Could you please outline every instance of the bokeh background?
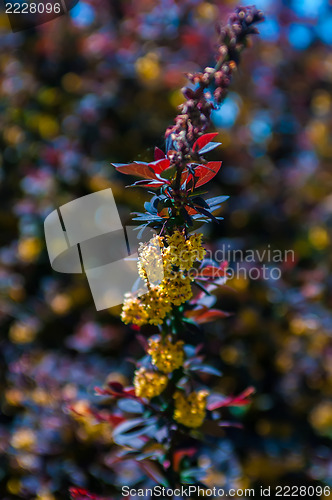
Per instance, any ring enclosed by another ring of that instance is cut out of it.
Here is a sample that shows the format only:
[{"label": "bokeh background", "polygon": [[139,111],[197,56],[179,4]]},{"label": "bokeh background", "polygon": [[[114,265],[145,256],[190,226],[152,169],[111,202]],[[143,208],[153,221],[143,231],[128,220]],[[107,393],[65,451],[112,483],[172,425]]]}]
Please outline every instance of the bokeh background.
[{"label": "bokeh background", "polygon": [[[152,159],[154,145],[163,148],[163,133],[175,116],[185,81],[183,73],[213,64],[216,24],[237,4],[231,1],[163,0],[81,0],[70,14],[30,30],[12,34],[4,12],[0,17],[0,192],[0,314],[1,336],[0,497],[46,500],[67,499],[69,485],[83,486],[100,493],[112,494],[114,487],[138,482],[142,473],[132,466],[110,466],[114,449],[110,426],[71,413],[68,407],[85,408],[99,403],[93,388],[110,379],[130,384],[133,366],[127,359],[143,355],[132,329],[121,324],[117,310],[96,312],[85,276],[57,274],[50,267],[43,234],[43,222],[48,212],[72,199],[111,186],[124,224],[130,222],[130,212],[141,208],[146,195],[141,190],[124,189],[128,178],[115,172],[110,163]],[[256,0],[267,16],[251,48],[246,51],[225,104],[213,115],[213,123],[223,145],[210,156],[223,161],[223,168],[210,186],[210,195],[231,195],[223,209],[224,222],[204,229],[207,245],[213,250],[229,244],[231,248],[294,250],[295,259],[279,264],[283,276],[278,280],[231,279],[218,293],[218,306],[234,315],[206,327],[207,352],[217,367],[221,367],[224,376],[207,378],[205,382],[226,394],[235,394],[252,384],[257,390],[250,407],[225,416],[243,422],[244,429],[227,429],[218,449],[201,455],[200,465],[206,468],[208,484],[221,486],[332,485],[332,307],[331,250],[332,226],[332,51],[332,12],[328,0]]]}]

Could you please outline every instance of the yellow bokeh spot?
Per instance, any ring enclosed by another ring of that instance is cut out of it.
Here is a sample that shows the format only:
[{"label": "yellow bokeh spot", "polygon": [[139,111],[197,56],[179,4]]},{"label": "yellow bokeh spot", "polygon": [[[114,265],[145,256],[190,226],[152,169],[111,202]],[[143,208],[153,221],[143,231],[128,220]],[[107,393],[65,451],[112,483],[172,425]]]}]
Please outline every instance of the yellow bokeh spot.
[{"label": "yellow bokeh spot", "polygon": [[77,400],[72,406],[72,416],[74,420],[78,423],[77,435],[80,440],[84,442],[97,440],[104,443],[112,443],[112,431],[111,426],[109,422],[98,422],[90,411],[90,406],[88,400]]},{"label": "yellow bokeh spot", "polygon": [[292,319],[290,323],[290,331],[296,335],[302,335],[306,333],[307,331],[307,327],[305,321],[301,318],[297,317],[297,318]]},{"label": "yellow bokeh spot", "polygon": [[11,440],[11,444],[15,449],[26,450],[31,450],[35,444],[36,440],[36,438],[35,433],[30,429],[26,428],[22,428],[14,432],[14,433]]},{"label": "yellow bokeh spot", "polygon": [[317,119],[311,122],[308,127],[308,134],[309,138],[320,154],[323,156],[329,157],[332,156],[332,148],[330,138],[330,129],[327,123]]},{"label": "yellow bokeh spot", "polygon": [[219,487],[223,486],[226,482],[226,479],[224,474],[213,467],[210,467],[204,479],[205,484],[209,487],[207,488]]},{"label": "yellow bokeh spot", "polygon": [[311,423],[316,430],[323,434],[332,432],[332,401],[324,401],[314,408],[311,413],[309,418]]},{"label": "yellow bokeh spot", "polygon": [[185,99],[181,91],[179,90],[175,90],[177,91],[172,92],[170,96],[170,102],[173,107],[176,108],[182,104],[185,100]]},{"label": "yellow bokeh spot", "polygon": [[218,10],[217,6],[207,2],[203,2],[198,5],[197,9],[197,13],[199,17],[203,19],[208,21],[216,19],[218,15]]},{"label": "yellow bokeh spot", "polygon": [[88,182],[90,187],[91,191],[96,191],[103,190],[108,188],[113,187],[112,183],[107,179],[99,175],[95,175],[90,178]]},{"label": "yellow bokeh spot", "polygon": [[318,144],[326,140],[328,132],[326,125],[322,122],[317,120],[315,120],[310,124],[309,131],[309,135],[311,139],[314,144]]},{"label": "yellow bokeh spot", "polygon": [[319,250],[322,250],[326,248],[330,243],[329,235],[328,234],[325,228],[318,226],[309,229],[309,240],[313,246]]},{"label": "yellow bokeh spot", "polygon": [[18,254],[21,260],[27,263],[34,262],[38,257],[41,251],[42,247],[41,240],[35,237],[27,237],[19,241],[18,246]]},{"label": "yellow bokeh spot", "polygon": [[44,406],[51,406],[51,405],[54,401],[52,394],[41,388],[36,388],[33,392],[32,391],[31,398],[37,405]]},{"label": "yellow bokeh spot", "polygon": [[61,315],[66,314],[70,309],[72,304],[72,300],[71,299],[68,295],[64,294],[58,294],[52,299],[50,304],[51,308],[56,314]]},{"label": "yellow bokeh spot", "polygon": [[65,91],[72,93],[76,93],[77,92],[81,89],[82,85],[82,80],[77,74],[70,72],[63,76],[61,83]]},{"label": "yellow bokeh spot", "polygon": [[249,285],[249,281],[243,277],[239,276],[240,277],[234,277],[234,278],[230,280],[229,284],[234,288],[239,291],[243,291],[247,289]]},{"label": "yellow bokeh spot", "polygon": [[20,493],[21,489],[21,483],[19,479],[11,478],[7,483],[7,489],[9,493],[13,495],[17,495]]},{"label": "yellow bokeh spot", "polygon": [[17,302],[20,302],[24,300],[26,293],[25,295],[25,291],[23,287],[19,285],[14,285],[9,291],[9,297],[13,300]]},{"label": "yellow bokeh spot", "polygon": [[316,92],[315,93],[311,102],[311,106],[315,114],[321,116],[326,114],[330,111],[331,105],[331,98],[330,93],[324,90],[320,90]]},{"label": "yellow bokeh spot", "polygon": [[137,73],[140,78],[145,81],[156,81],[159,77],[161,72],[158,57],[155,53],[151,52],[142,57],[138,58],[135,65]]},{"label": "yellow bokeh spot", "polygon": [[254,328],[258,324],[259,320],[257,313],[254,309],[250,308],[246,308],[245,310],[244,308],[240,315],[241,320],[245,327],[250,328]]},{"label": "yellow bokeh spot", "polygon": [[223,361],[228,364],[233,364],[237,362],[239,358],[239,353],[237,349],[232,346],[228,346],[221,349],[220,355]]},{"label": "yellow bokeh spot", "polygon": [[5,393],[5,397],[8,404],[12,406],[19,406],[22,402],[24,400],[24,396],[22,392],[19,390],[15,388],[9,388]]},{"label": "yellow bokeh spot", "polygon": [[9,144],[12,145],[16,145],[20,143],[24,140],[25,135],[21,128],[16,125],[14,125],[4,129],[3,133],[5,141]]},{"label": "yellow bokeh spot", "polygon": [[9,331],[9,337],[12,342],[18,344],[30,343],[35,339],[36,335],[36,329],[33,325],[26,323],[21,322],[17,322],[12,325]]},{"label": "yellow bokeh spot", "polygon": [[42,90],[41,91],[39,95],[39,99],[41,103],[47,106],[52,106],[58,103],[59,101],[59,91],[55,88],[46,88]]},{"label": "yellow bokeh spot", "polygon": [[37,495],[35,500],[56,500],[54,495],[52,495],[50,491],[46,490],[40,490],[37,494]]},{"label": "yellow bokeh spot", "polygon": [[38,125],[38,129],[40,134],[42,138],[47,139],[49,139],[55,137],[59,132],[59,127],[58,123],[54,117],[49,115],[44,114],[39,117]]}]

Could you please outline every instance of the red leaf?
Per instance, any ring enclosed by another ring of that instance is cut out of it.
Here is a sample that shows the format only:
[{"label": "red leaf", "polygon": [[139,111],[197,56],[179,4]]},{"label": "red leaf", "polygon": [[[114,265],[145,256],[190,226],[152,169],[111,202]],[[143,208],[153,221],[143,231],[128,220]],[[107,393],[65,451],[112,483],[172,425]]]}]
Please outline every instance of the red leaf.
[{"label": "red leaf", "polygon": [[179,469],[180,463],[183,457],[187,457],[185,456],[191,457],[197,452],[197,448],[188,448],[186,449],[178,450],[174,452],[173,457],[173,467],[176,473],[177,471],[178,473]]},{"label": "red leaf", "polygon": [[86,490],[81,488],[71,487],[69,489],[70,494],[72,499],[79,500],[98,500],[98,498],[96,495],[92,494]]},{"label": "red leaf", "polygon": [[144,178],[145,179],[156,179],[156,176],[154,171],[148,164],[144,163],[139,163],[133,162],[135,163],[125,164],[113,164],[117,171],[124,174],[128,175],[132,175]]},{"label": "red leaf", "polygon": [[222,163],[223,162],[209,162],[205,165],[200,165],[195,168],[195,178],[198,179],[196,183],[196,188],[201,186],[203,185],[212,179],[218,172],[221,167]]},{"label": "red leaf", "polygon": [[111,414],[110,414],[107,419],[107,421],[111,423],[112,425],[116,426],[125,421],[126,419],[123,417],[117,415]]},{"label": "red leaf", "polygon": [[169,160],[165,158],[163,159],[161,159],[155,162],[150,163],[149,165],[153,170],[156,174],[160,174],[162,172],[170,166],[170,160]]},{"label": "red leaf", "polygon": [[165,479],[156,464],[151,461],[145,460],[143,461],[139,461],[137,462],[138,464],[147,475],[147,476],[153,480],[158,484],[164,485],[165,483]]},{"label": "red leaf", "polygon": [[165,153],[160,149],[161,148],[155,147],[154,154],[154,159],[157,160],[164,159],[166,157]]},{"label": "red leaf", "polygon": [[194,208],[187,206],[185,208],[187,212],[189,215],[193,215],[198,213]]},{"label": "red leaf", "polygon": [[155,181],[141,180],[143,181],[138,181],[127,187],[142,187],[157,188],[161,187],[166,184],[169,184],[169,181],[166,180],[162,181]]},{"label": "red leaf", "polygon": [[108,384],[110,388],[102,389],[98,387],[95,387],[95,390],[96,394],[101,395],[105,395],[109,396],[118,397],[118,398],[132,396],[136,398],[134,399],[140,399],[135,397],[135,391],[134,387],[123,387],[121,383],[115,382],[111,382]]},{"label": "red leaf", "polygon": [[217,320],[217,319],[229,317],[230,313],[221,310],[215,309],[210,309],[209,311],[205,313],[200,315],[198,319],[196,320],[198,324],[202,324]]},{"label": "red leaf", "polygon": [[113,425],[114,426],[118,425],[126,420],[127,419],[122,416],[110,413],[106,410],[97,411],[93,409],[90,409],[89,413],[97,420],[100,422],[107,422]]},{"label": "red leaf", "polygon": [[201,324],[216,320],[216,319],[228,317],[230,316],[230,313],[225,312],[218,309],[211,309],[206,306],[201,306],[200,308],[192,310],[193,311],[187,311],[185,314],[186,317],[194,319],[198,324]]},{"label": "red leaf", "polygon": [[117,393],[123,393],[124,389],[124,387],[121,383],[114,381],[113,383],[112,381],[108,383],[108,385],[112,392]]},{"label": "red leaf", "polygon": [[182,173],[181,176],[181,182],[180,180],[181,185],[187,180],[188,176],[188,169],[185,168]]},{"label": "red leaf", "polygon": [[227,275],[227,269],[224,267],[207,266],[202,269],[197,277],[207,277],[218,278],[223,277]]},{"label": "red leaf", "polygon": [[113,395],[110,390],[106,389],[102,389],[98,387],[95,387],[94,389],[96,394],[99,395],[109,395],[107,396]]},{"label": "red leaf", "polygon": [[[135,391],[134,387],[128,387],[124,389],[124,393],[128,396],[132,396],[136,397],[135,392]],[[141,398],[137,398],[138,400]]]},{"label": "red leaf", "polygon": [[198,138],[195,142],[193,146],[193,151],[196,152],[197,152],[213,140],[218,134],[218,132],[214,133],[211,133],[205,134]]},{"label": "red leaf", "polygon": [[235,406],[242,406],[250,404],[250,400],[246,399],[251,395],[255,392],[255,391],[254,387],[248,387],[247,389],[243,391],[240,395],[233,397],[232,396],[220,399],[220,400],[213,401],[207,405],[208,410],[212,411],[218,409],[222,407]]}]

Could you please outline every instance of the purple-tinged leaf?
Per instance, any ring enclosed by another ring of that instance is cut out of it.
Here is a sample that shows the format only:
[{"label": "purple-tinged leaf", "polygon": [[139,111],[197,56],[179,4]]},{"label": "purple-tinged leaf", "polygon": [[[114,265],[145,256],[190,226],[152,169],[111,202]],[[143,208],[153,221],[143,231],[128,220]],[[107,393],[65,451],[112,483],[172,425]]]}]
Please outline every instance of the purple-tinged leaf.
[{"label": "purple-tinged leaf", "polygon": [[199,153],[200,155],[205,154],[211,151],[223,143],[217,142],[210,142],[200,150],[199,149]]},{"label": "purple-tinged leaf", "polygon": [[165,153],[160,149],[161,148],[155,147],[154,154],[154,159],[155,161],[166,158],[166,157]]},{"label": "purple-tinged leaf", "polygon": [[193,151],[196,152],[200,150],[214,139],[218,134],[218,132],[214,133],[205,134],[198,138],[195,142],[193,146]]}]

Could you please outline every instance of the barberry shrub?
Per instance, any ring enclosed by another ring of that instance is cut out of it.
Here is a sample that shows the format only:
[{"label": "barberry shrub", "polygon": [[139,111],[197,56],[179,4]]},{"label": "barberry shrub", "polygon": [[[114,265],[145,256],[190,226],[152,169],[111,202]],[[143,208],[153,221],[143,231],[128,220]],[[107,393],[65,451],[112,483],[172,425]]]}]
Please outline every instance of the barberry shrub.
[{"label": "barberry shrub", "polygon": [[[148,242],[140,245],[138,255],[138,272],[146,288],[126,293],[120,319],[137,331],[149,324],[156,328],[156,334],[147,340],[142,333],[138,335],[146,354],[137,363],[132,387],[125,387],[117,382],[108,382],[106,387],[97,389],[98,394],[110,398],[113,412],[94,413],[99,420],[105,420],[113,426],[113,440],[120,448],[113,463],[132,459],[157,483],[167,487],[188,484],[204,486],[204,473],[197,466],[197,455],[202,444],[206,445],[206,435],[220,435],[217,430],[230,423],[222,420],[221,408],[247,405],[253,390],[251,386],[236,398],[214,393],[204,386],[200,374],[221,375],[216,368],[208,364],[201,354],[205,339],[199,325],[224,317],[224,312],[206,305],[205,296],[224,284],[227,277],[226,263],[217,264],[204,260],[206,252],[198,227],[211,220],[219,224],[221,218],[214,215],[228,196],[204,198],[201,188],[216,176],[221,167],[221,161],[206,161],[203,156],[221,144],[212,140],[219,134],[209,131],[212,110],[221,105],[250,35],[258,33],[255,25],[263,19],[263,14],[253,6],[237,8],[230,16],[225,26],[218,28],[219,42],[216,67],[208,67],[203,71],[187,75],[190,84],[182,90],[185,99],[173,124],[165,131],[166,152],[156,147],[154,161],[147,163],[113,164],[118,172],[141,178],[132,185],[155,192],[145,206],[145,212],[135,214],[134,220],[140,223],[139,232],[149,227],[155,230],[155,236]],[[72,498],[98,498],[87,491],[71,488]],[[192,345],[186,341],[191,330],[201,333],[200,343]]]}]

